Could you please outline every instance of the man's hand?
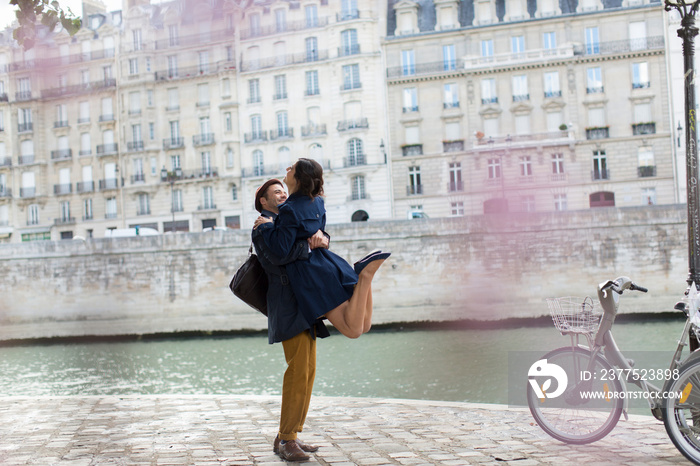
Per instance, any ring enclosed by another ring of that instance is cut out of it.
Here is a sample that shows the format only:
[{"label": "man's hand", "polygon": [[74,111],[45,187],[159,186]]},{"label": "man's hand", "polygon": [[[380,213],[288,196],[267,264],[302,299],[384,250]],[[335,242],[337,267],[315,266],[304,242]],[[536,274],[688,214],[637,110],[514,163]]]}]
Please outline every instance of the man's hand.
[{"label": "man's hand", "polygon": [[321,230],[318,230],[315,234],[307,239],[310,249],[323,248],[328,249],[329,245],[329,239],[325,236]]},{"label": "man's hand", "polygon": [[254,229],[255,229],[260,225],[264,223],[272,223],[273,221],[272,219],[267,217],[260,216],[255,220],[254,225]]}]

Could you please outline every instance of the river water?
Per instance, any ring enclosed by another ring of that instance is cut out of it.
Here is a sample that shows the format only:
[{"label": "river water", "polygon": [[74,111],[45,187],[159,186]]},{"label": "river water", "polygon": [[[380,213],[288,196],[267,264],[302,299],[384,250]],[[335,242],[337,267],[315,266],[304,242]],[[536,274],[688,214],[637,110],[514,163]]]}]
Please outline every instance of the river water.
[{"label": "river water", "polygon": [[[280,394],[285,363],[281,344],[268,345],[266,335],[241,336],[93,343],[69,343],[0,347],[0,396],[179,394]],[[331,396],[382,397],[494,403],[508,403],[508,370],[509,352],[530,351],[546,352],[569,342],[551,326],[517,328],[416,330],[400,329],[373,331],[356,340],[350,340],[338,334],[318,341],[318,370],[314,390],[314,395]],[[614,334],[622,351],[673,351],[683,326],[683,319],[615,324]],[[671,357],[664,357],[660,367],[666,367]]]}]

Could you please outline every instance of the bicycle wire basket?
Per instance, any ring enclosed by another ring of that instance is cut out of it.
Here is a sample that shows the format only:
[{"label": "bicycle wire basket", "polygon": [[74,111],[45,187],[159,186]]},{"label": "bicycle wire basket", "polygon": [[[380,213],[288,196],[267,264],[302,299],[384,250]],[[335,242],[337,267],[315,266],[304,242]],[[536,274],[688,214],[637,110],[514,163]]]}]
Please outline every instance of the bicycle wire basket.
[{"label": "bicycle wire basket", "polygon": [[599,325],[602,315],[602,313],[599,302],[589,297],[562,297],[558,298],[548,298],[546,299],[555,327],[563,334],[569,333],[586,334],[590,334],[596,331]]}]

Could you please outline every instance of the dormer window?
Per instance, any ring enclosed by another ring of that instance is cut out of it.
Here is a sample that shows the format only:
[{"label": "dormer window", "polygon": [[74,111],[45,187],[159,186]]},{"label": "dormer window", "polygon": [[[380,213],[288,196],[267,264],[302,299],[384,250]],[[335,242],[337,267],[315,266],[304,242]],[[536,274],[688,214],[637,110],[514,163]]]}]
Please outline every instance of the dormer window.
[{"label": "dormer window", "polygon": [[418,22],[418,12],[419,6],[416,1],[408,0],[401,0],[393,6],[396,13],[396,27],[394,35],[407,35],[419,33]]}]

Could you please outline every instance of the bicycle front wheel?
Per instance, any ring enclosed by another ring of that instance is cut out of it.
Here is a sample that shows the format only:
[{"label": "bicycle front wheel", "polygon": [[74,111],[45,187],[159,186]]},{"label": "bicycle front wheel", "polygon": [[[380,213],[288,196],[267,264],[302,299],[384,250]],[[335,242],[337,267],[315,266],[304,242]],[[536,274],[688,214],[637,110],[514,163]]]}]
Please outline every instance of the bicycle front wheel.
[{"label": "bicycle front wheel", "polygon": [[667,433],[676,447],[685,457],[696,465],[700,465],[700,359],[689,362],[681,366],[676,374],[667,381],[662,392],[665,396],[662,400],[662,416]]},{"label": "bicycle front wheel", "polygon": [[[601,355],[597,355],[593,365],[589,367],[592,355],[590,350],[572,346],[559,348],[543,356],[548,365],[555,365],[564,370],[567,376],[566,390],[557,397],[549,397],[544,390],[536,392],[532,385],[534,379],[528,379],[527,397],[530,411],[540,427],[552,437],[565,443],[580,444],[592,443],[604,437],[615,427],[622,413],[622,399],[612,395],[621,393],[622,388],[620,383],[615,377],[605,377],[614,373],[611,366]],[[534,381],[539,385],[542,381]]]}]

